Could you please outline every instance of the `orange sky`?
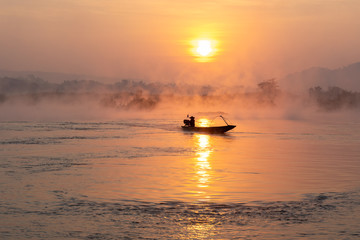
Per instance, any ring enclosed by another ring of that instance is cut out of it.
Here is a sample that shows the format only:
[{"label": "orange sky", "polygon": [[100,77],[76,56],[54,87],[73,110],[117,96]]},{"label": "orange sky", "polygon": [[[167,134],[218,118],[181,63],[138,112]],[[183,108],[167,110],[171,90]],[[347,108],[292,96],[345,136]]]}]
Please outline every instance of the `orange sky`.
[{"label": "orange sky", "polygon": [[[210,1],[200,0],[167,1],[163,0],[107,0],[103,1],[95,0],[0,0],[0,70],[30,70],[86,74],[120,78],[131,78],[155,81],[196,81],[204,83],[224,82],[232,84],[262,78],[280,77],[284,74],[315,66],[334,68],[360,61],[360,49],[358,45],[360,41],[360,1],[356,0],[217,0]],[[201,38],[213,39],[218,42],[218,51],[212,62],[197,62],[190,52],[190,41]]]}]

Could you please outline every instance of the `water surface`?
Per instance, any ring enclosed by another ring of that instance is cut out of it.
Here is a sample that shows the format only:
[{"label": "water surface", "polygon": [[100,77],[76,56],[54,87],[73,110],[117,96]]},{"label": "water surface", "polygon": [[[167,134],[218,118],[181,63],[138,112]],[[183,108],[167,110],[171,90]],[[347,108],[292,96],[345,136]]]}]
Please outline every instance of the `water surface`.
[{"label": "water surface", "polygon": [[212,135],[182,132],[180,128],[181,121],[172,119],[160,120],[146,120],[137,119],[108,122],[0,122],[0,223],[0,235],[5,239],[116,239],[120,238],[167,239],[230,239],[234,238],[285,239],[303,238],[310,239],[345,239],[360,238],[360,219],[356,213],[360,208],[360,148],[360,124],[355,122],[316,122],[275,120],[267,121],[237,121],[238,127],[225,135]]}]

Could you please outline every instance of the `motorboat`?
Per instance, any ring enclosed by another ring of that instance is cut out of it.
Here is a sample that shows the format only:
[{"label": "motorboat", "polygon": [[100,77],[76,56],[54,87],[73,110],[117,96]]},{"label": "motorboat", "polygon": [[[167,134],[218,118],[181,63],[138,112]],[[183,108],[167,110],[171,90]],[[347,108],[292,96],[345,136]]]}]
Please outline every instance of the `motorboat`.
[{"label": "motorboat", "polygon": [[223,116],[220,115],[219,117],[220,117],[223,119],[226,124],[227,125],[221,126],[195,126],[195,117],[191,116],[190,119],[185,119],[184,122],[184,126],[182,126],[182,129],[185,131],[197,132],[208,133],[224,133],[236,127],[236,125],[229,125]]}]

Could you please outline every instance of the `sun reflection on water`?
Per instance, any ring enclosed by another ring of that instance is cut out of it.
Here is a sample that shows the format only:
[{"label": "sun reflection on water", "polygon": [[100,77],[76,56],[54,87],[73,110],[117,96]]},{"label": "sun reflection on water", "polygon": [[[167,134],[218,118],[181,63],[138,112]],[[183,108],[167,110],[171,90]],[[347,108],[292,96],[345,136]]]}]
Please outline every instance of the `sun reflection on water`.
[{"label": "sun reflection on water", "polygon": [[214,219],[207,214],[207,202],[211,201],[211,184],[213,180],[213,172],[211,164],[210,157],[213,150],[211,146],[211,136],[203,134],[195,134],[194,137],[195,157],[193,158],[194,162],[194,179],[193,186],[196,190],[196,196],[199,203],[195,204],[193,210],[196,215],[189,215],[189,217],[185,219],[188,223],[184,229],[183,235],[178,238],[180,239],[208,239],[215,235],[216,231],[216,227],[214,223]]},{"label": "sun reflection on water", "polygon": [[[210,126],[210,122],[209,120],[205,118],[202,118],[197,121],[197,125],[201,127],[208,127]],[[208,140],[207,143],[208,145]],[[202,141],[204,141],[203,139]]]},{"label": "sun reflection on water", "polygon": [[186,231],[186,235],[181,239],[208,239],[213,235],[214,235],[215,226],[213,224],[205,222],[206,223],[201,223],[191,224],[187,226]]},{"label": "sun reflection on water", "polygon": [[[211,176],[210,172],[212,168],[209,161],[209,157],[212,150],[211,151],[210,144],[210,136],[208,135],[196,135],[196,143],[197,147],[196,152],[196,169],[197,183],[197,187],[203,189],[198,192],[202,195],[205,194],[204,189],[209,187],[209,184],[211,180]],[[205,198],[209,198],[209,196],[205,196]]]}]

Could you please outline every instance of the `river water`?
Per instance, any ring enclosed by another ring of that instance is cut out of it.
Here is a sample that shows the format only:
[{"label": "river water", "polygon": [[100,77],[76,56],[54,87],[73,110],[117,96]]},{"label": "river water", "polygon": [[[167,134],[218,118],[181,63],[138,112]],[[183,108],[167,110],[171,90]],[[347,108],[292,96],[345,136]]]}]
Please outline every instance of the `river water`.
[{"label": "river water", "polygon": [[352,121],[341,121],[235,120],[236,128],[225,135],[213,135],[182,132],[180,120],[169,117],[168,119],[129,119],[110,122],[0,122],[0,239],[255,239],[360,239],[360,123]]}]

